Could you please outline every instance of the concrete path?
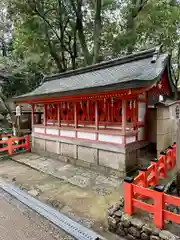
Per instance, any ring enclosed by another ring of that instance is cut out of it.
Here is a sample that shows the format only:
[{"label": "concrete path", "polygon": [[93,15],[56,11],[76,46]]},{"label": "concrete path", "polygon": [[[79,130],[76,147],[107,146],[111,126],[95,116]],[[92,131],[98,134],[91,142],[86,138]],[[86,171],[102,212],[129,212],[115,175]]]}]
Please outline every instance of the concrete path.
[{"label": "concrete path", "polygon": [[69,236],[64,232],[60,230],[55,226],[19,202],[6,193],[0,190],[0,240],[69,240],[74,239]]}]

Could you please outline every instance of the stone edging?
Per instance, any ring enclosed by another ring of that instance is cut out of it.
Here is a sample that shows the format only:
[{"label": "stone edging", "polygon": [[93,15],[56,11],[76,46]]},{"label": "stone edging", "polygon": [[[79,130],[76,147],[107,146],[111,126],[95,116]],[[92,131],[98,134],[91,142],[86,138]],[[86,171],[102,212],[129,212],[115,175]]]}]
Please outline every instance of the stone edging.
[{"label": "stone edging", "polygon": [[166,230],[162,230],[154,227],[152,227],[152,225],[146,223],[142,220],[136,217],[133,217],[129,216],[123,212],[124,200],[125,199],[121,198],[119,203],[114,205],[110,208],[108,210],[108,222],[109,230],[117,235],[121,237],[127,237],[127,239],[132,240],[140,239],[145,240],[179,240],[180,238],[176,236],[170,232]]}]

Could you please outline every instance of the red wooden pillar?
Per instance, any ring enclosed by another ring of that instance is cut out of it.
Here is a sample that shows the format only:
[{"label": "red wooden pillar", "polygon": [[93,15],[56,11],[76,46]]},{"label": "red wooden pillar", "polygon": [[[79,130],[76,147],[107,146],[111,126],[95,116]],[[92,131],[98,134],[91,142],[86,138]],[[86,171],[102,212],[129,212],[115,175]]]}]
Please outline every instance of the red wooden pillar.
[{"label": "red wooden pillar", "polygon": [[154,225],[159,228],[162,229],[164,226],[164,216],[163,212],[164,206],[164,198],[163,200],[164,196],[163,189],[160,188],[162,187],[157,186],[153,189],[156,191],[154,195]]},{"label": "red wooden pillar", "polygon": [[123,139],[123,144],[126,144],[126,100],[122,100],[122,125]]},{"label": "red wooden pillar", "polygon": [[[96,99],[95,104],[95,125],[96,131],[97,131],[98,131],[99,128],[99,122],[98,117],[99,119],[98,112],[98,102]],[[98,133],[99,132],[97,132],[96,132],[96,140],[98,140]]]},{"label": "red wooden pillar", "polygon": [[74,104],[74,120],[75,132],[75,136],[77,139],[77,133],[78,123],[77,110],[77,102],[74,102],[73,106]]},{"label": "red wooden pillar", "polygon": [[79,128],[78,127],[78,123],[77,112],[77,104],[75,101],[74,106],[74,121],[75,129]]},{"label": "red wooden pillar", "polygon": [[32,126],[33,126],[35,122],[34,120],[34,116],[35,104],[32,104],[32,116],[31,114]]},{"label": "red wooden pillar", "polygon": [[111,114],[111,104],[110,99],[106,99],[107,103],[107,121],[110,122],[111,120],[110,116]]},{"label": "red wooden pillar", "polygon": [[91,101],[87,100],[87,121],[90,121],[90,102]]},{"label": "red wooden pillar", "polygon": [[25,142],[26,146],[25,147],[27,152],[30,152],[31,151],[30,144],[30,136],[28,135],[26,136],[25,137]]},{"label": "red wooden pillar", "polygon": [[13,154],[13,150],[12,146],[13,142],[11,137],[9,138],[8,139],[8,154],[11,156]]},{"label": "red wooden pillar", "polygon": [[44,104],[44,122],[43,123],[45,127],[47,124],[47,106],[48,105]]},{"label": "red wooden pillar", "polygon": [[153,175],[152,186],[156,186],[158,183],[158,170],[157,163],[157,159],[152,159],[151,161],[151,165],[153,165],[153,174],[152,172]]},{"label": "red wooden pillar", "polygon": [[144,118],[145,123],[144,128],[144,134],[145,132],[144,136],[144,140],[148,140],[148,127],[147,129],[148,124],[147,126],[148,120],[148,92],[146,92],[146,107],[145,120]]},{"label": "red wooden pillar", "polygon": [[57,115],[58,127],[62,126],[61,125],[60,112],[60,103],[58,103],[57,106]]},{"label": "red wooden pillar", "polygon": [[138,141],[138,113],[139,115],[138,110],[138,98],[136,98],[135,103],[135,129],[137,130],[136,137],[136,141]]},{"label": "red wooden pillar", "polygon": [[113,123],[114,119],[114,100],[115,99],[111,98],[111,120]]},{"label": "red wooden pillar", "polygon": [[124,212],[131,216],[133,213],[133,196],[134,198],[133,189],[133,181],[134,179],[130,177],[126,177],[124,180]]}]

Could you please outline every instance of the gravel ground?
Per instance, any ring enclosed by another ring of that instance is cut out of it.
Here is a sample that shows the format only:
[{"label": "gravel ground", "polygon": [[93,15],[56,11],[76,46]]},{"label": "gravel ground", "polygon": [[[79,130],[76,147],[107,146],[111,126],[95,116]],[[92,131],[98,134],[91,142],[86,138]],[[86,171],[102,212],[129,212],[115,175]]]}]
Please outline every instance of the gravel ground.
[{"label": "gravel ground", "polygon": [[18,201],[2,190],[0,188],[0,240],[57,240],[55,239],[62,240],[73,240],[73,238],[69,236],[51,223]]}]

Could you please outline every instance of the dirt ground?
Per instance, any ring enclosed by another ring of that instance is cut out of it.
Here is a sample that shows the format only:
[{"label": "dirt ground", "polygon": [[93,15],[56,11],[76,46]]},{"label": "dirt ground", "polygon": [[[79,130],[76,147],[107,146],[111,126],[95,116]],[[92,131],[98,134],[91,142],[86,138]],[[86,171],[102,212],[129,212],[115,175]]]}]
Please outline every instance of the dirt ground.
[{"label": "dirt ground", "polygon": [[[28,192],[33,195],[40,200],[47,203],[78,222],[85,226],[94,230],[107,237],[108,233],[106,232],[107,228],[106,217],[107,210],[110,206],[118,201],[120,197],[120,191],[122,191],[120,185],[116,185],[110,178],[110,186],[107,182],[101,185],[101,181],[105,181],[106,177],[104,180],[102,175],[98,175],[96,179],[102,180],[99,182],[94,183],[94,175],[91,184],[83,186],[82,183],[79,186],[79,182],[73,177],[74,181],[70,180],[70,182],[66,180],[53,177],[48,174],[42,173],[29,167],[25,166],[13,161],[8,159],[6,160],[0,160],[0,176],[8,180],[13,182],[24,190]],[[116,239],[116,236],[112,236],[108,239]],[[88,175],[87,171],[84,175]],[[114,184],[116,186],[111,186]]]},{"label": "dirt ground", "polygon": [[62,231],[52,224],[47,220],[40,216],[6,193],[0,189],[0,240],[73,240],[73,238]]}]

